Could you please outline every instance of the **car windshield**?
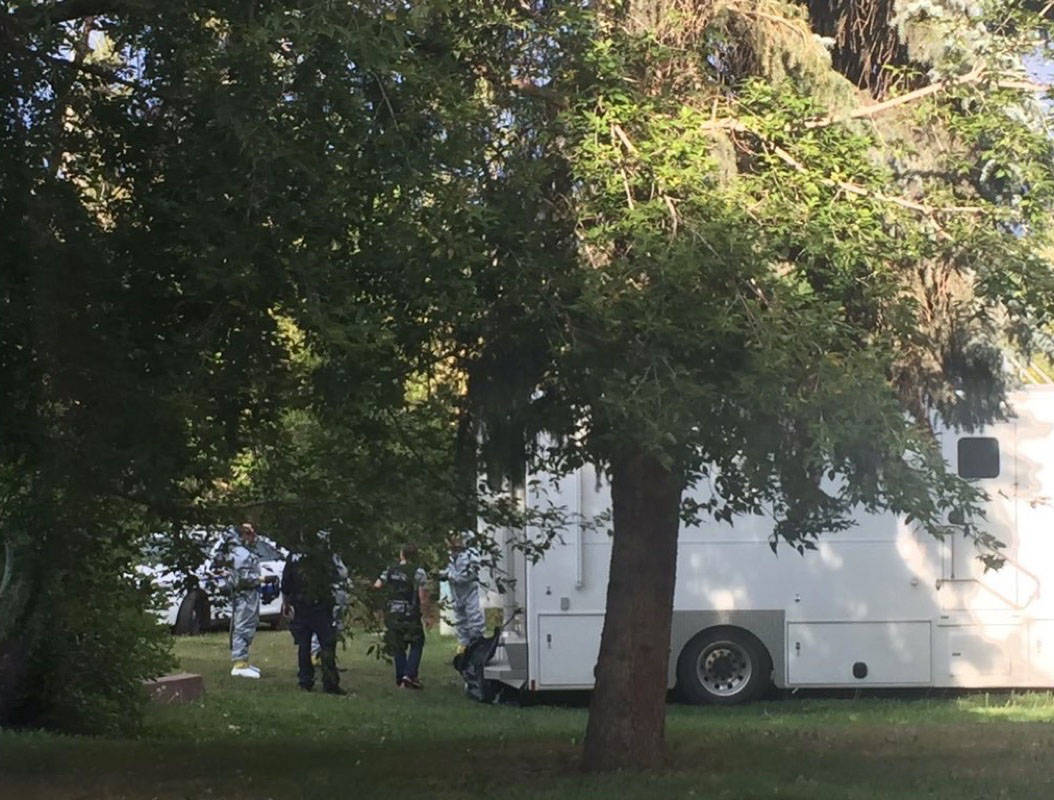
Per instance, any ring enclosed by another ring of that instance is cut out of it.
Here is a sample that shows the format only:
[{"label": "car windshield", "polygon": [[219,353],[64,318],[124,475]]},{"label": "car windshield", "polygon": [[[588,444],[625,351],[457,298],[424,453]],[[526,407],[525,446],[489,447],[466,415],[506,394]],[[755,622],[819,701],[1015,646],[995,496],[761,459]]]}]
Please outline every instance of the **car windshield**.
[{"label": "car windshield", "polygon": [[253,548],[262,561],[278,561],[283,560],[282,554],[270,543],[258,537]]}]

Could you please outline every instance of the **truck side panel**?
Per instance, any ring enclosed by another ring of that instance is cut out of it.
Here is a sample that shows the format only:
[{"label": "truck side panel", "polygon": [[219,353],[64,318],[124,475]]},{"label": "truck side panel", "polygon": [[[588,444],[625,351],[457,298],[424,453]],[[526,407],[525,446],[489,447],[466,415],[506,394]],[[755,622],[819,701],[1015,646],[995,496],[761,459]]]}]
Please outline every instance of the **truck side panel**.
[{"label": "truck side panel", "polygon": [[[822,538],[804,556],[783,545],[774,555],[769,546],[772,518],[762,515],[737,518],[734,525],[712,522],[682,529],[678,553],[669,682],[675,684],[677,657],[698,632],[717,626],[741,627],[758,637],[770,655],[777,686],[1054,686],[1054,390],[1038,388],[1012,397],[1018,416],[975,433],[947,431],[940,435],[947,462],[988,493],[986,530],[1005,543],[1003,569],[985,570],[976,544],[963,528],[950,523],[945,539],[936,539],[890,514],[861,514],[854,529]],[[589,688],[603,620],[610,553],[609,489],[589,467],[553,482],[547,476],[535,476],[545,492],[527,492],[527,504],[560,506],[579,519],[566,526],[545,558],[526,569],[528,675],[535,688]],[[705,485],[692,490],[702,498],[709,489]]]}]

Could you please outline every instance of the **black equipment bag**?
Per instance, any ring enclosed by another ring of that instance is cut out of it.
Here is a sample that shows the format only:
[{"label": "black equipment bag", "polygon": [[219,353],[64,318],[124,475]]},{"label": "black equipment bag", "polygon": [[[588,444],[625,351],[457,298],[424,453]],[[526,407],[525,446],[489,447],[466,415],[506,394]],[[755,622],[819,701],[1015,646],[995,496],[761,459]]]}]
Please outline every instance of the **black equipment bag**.
[{"label": "black equipment bag", "polygon": [[492,703],[497,700],[502,686],[499,682],[486,679],[484,675],[485,666],[494,656],[500,641],[501,627],[495,627],[493,635],[476,639],[468,645],[465,651],[454,657],[453,665],[462,675],[466,695],[479,702]]}]

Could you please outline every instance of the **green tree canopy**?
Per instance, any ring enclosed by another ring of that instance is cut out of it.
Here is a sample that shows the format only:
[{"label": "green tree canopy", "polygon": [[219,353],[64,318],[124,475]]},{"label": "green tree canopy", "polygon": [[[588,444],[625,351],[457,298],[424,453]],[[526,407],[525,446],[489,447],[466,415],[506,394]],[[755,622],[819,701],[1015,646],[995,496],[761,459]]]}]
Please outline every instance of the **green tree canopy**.
[{"label": "green tree canopy", "polygon": [[[442,503],[443,475],[422,479],[412,448],[423,448],[432,473],[445,469],[441,393],[418,400],[413,385],[422,381],[422,360],[436,353],[429,321],[412,288],[427,276],[413,256],[434,244],[427,221],[445,187],[444,153],[458,143],[437,120],[459,112],[443,56],[420,54],[407,21],[419,12],[393,3],[17,1],[0,4],[0,532],[5,546],[3,586],[0,588],[0,721],[90,726],[131,720],[138,678],[158,670],[164,644],[138,645],[146,619],[130,575],[136,537],[163,524],[229,523],[245,513],[282,526],[329,526],[346,519],[345,532],[378,529],[379,520],[396,533],[434,518],[424,510]],[[407,508],[393,501],[424,493],[430,498]],[[143,620],[136,628],[118,625],[113,615]],[[113,717],[93,706],[112,697]]]},{"label": "green tree canopy", "polygon": [[[347,543],[393,539],[426,526],[470,526],[477,471],[512,475],[527,457],[557,472],[593,460],[612,477],[615,537],[607,617],[585,758],[589,767],[660,763],[676,536],[681,519],[774,509],[774,540],[805,549],[819,532],[843,528],[857,508],[898,510],[935,531],[950,510],[976,507],[976,492],[946,472],[928,430],[934,418],[970,428],[1003,412],[1002,348],[1025,350],[1050,314],[1051,147],[1041,93],[1022,65],[1046,48],[1049,5],[1035,2],[708,0],[405,2],[11,0],[0,7],[0,253],[0,400],[8,423],[0,433],[0,523],[11,573],[0,596],[0,719],[42,719],[67,703],[54,687],[74,684],[59,655],[98,621],[57,600],[119,582],[135,534],[166,520],[208,519],[250,508],[281,527],[339,527]],[[705,507],[683,503],[684,488],[705,476],[717,490]],[[127,642],[102,638],[85,674]],[[123,689],[159,662],[149,655],[128,670]]]},{"label": "green tree canopy", "polygon": [[[819,533],[845,528],[857,509],[890,509],[939,534],[950,510],[976,510],[977,491],[947,472],[929,427],[936,419],[968,429],[1005,413],[1002,350],[1030,348],[1032,331],[1048,323],[1054,297],[1049,262],[1052,154],[1042,93],[1023,65],[1045,46],[1048,9],[1017,4],[714,2],[642,0],[581,6],[549,2],[521,8],[504,22],[509,36],[528,41],[502,67],[482,71],[491,97],[509,100],[497,118],[508,141],[532,143],[520,154],[504,149],[493,172],[503,180],[545,164],[545,179],[526,191],[522,220],[494,217],[494,226],[518,233],[517,247],[474,274],[477,287],[503,286],[503,306],[466,360],[476,372],[469,391],[496,465],[515,462],[502,454],[523,453],[558,473],[589,459],[605,469],[613,482],[614,540],[606,619],[585,754],[588,767],[659,764],[678,520],[770,510],[777,519],[772,539],[805,550]],[[529,249],[533,225],[560,251],[536,273],[523,269],[554,249]],[[681,502],[685,488],[704,477],[713,487],[713,499],[701,506]],[[551,433],[543,450],[533,447],[541,430]]]}]

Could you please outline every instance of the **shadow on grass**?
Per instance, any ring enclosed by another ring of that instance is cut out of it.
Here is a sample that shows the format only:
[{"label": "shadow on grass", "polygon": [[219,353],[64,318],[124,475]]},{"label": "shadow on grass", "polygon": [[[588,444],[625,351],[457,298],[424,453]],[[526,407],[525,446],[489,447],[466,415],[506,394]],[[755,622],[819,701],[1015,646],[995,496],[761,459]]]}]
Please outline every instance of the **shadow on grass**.
[{"label": "shadow on grass", "polygon": [[20,800],[76,798],[331,798],[349,797],[502,798],[652,797],[774,798],[1053,798],[1054,702],[1049,694],[897,692],[800,693],[744,707],[724,708],[671,705],[668,709],[669,770],[586,777],[576,770],[589,695],[581,692],[536,696],[526,708],[485,706],[467,701],[448,662],[452,644],[432,636],[426,648],[424,693],[394,689],[388,666],[365,655],[363,645],[343,651],[343,682],[356,693],[346,699],[297,692],[292,646],[287,634],[262,634],[254,645],[254,658],[265,672],[261,681],[231,679],[225,636],[205,636],[176,642],[184,666],[206,676],[206,697],[196,704],[151,709],[143,736],[133,741],[0,732],[0,797]]},{"label": "shadow on grass", "polygon": [[671,735],[671,768],[662,772],[587,776],[577,773],[577,739],[427,740],[419,744],[326,740],[228,741],[208,744],[140,742],[65,739],[34,753],[33,748],[19,747],[19,768],[0,777],[0,791],[4,797],[162,797],[209,797],[254,798],[374,796],[473,797],[685,797],[693,791],[705,797],[852,798],[1038,798],[1054,796],[1051,775],[1054,727],[1000,723],[982,725],[838,725],[781,729],[747,724],[731,736],[728,730],[695,730]]}]

